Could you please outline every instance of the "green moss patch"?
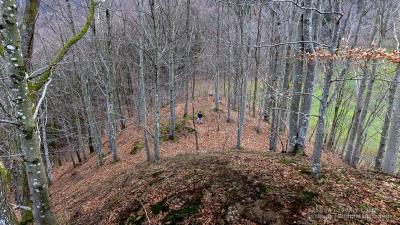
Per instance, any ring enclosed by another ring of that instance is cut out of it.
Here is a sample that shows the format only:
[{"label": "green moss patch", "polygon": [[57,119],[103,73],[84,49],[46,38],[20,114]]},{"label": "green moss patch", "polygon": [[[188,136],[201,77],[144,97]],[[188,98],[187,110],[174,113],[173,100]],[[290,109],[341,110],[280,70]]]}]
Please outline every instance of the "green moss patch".
[{"label": "green moss patch", "polygon": [[165,212],[169,211],[169,206],[166,200],[167,199],[163,199],[163,200],[151,206],[150,208],[153,214],[156,215],[160,213],[161,212]]},{"label": "green moss patch", "polygon": [[136,154],[144,148],[145,146],[143,142],[135,141],[131,148],[130,154],[132,155]]},{"label": "green moss patch", "polygon": [[319,196],[320,195],[316,192],[304,190],[302,191],[301,191],[298,197],[299,201],[307,205],[310,205],[314,203],[315,199],[315,198]]},{"label": "green moss patch", "polygon": [[167,215],[163,220],[164,223],[169,224],[175,224],[185,218],[195,214],[200,211],[201,205],[201,200],[202,196],[199,192],[199,194],[195,194],[191,200],[186,202],[182,208],[175,210],[173,210],[167,214]]}]

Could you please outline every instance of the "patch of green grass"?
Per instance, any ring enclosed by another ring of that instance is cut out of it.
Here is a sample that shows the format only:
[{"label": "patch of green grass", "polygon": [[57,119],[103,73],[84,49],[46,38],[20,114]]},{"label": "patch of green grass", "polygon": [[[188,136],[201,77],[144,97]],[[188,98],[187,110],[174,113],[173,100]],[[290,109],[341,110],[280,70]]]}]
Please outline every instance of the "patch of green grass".
[{"label": "patch of green grass", "polygon": [[158,171],[152,174],[153,179],[154,178],[157,178],[165,172],[161,170],[162,171]]},{"label": "patch of green grass", "polygon": [[163,220],[164,224],[166,222],[171,222],[169,223],[175,224],[179,221],[198,212],[200,210],[201,204],[201,198],[195,196],[193,200],[187,203],[181,208],[180,209],[171,211]]},{"label": "patch of green grass", "polygon": [[144,143],[143,142],[135,141],[131,148],[130,154],[132,155],[136,154],[145,147]]},{"label": "patch of green grass", "polygon": [[398,202],[389,202],[388,205],[393,208],[397,208],[395,209],[400,210],[400,203]]},{"label": "patch of green grass", "polygon": [[359,209],[365,210],[369,208],[367,205],[360,203],[362,204],[358,204],[357,207]]},{"label": "patch of green grass", "polygon": [[270,193],[270,192],[274,191],[274,187],[271,186],[263,183],[262,183],[258,186],[260,186],[260,193],[262,194],[266,193]]},{"label": "patch of green grass", "polygon": [[156,215],[160,213],[161,212],[165,212],[169,211],[169,206],[165,199],[151,206],[150,208],[153,214]]},{"label": "patch of green grass", "polygon": [[26,211],[26,212],[22,214],[22,217],[18,224],[21,225],[25,225],[32,224],[33,222],[33,215],[31,211]]},{"label": "patch of green grass", "polygon": [[161,126],[160,131],[160,140],[163,141],[172,141],[176,139],[177,135],[186,129],[190,132],[196,131],[193,129],[187,129],[186,123],[187,125],[188,121],[189,123],[190,117],[185,117],[181,119],[176,119],[175,124],[175,138],[171,138],[170,135],[170,125],[169,121],[165,124]]},{"label": "patch of green grass", "polygon": [[311,175],[311,167],[308,165],[304,165],[306,166],[301,167],[299,172],[302,174],[309,175]]},{"label": "patch of green grass", "polygon": [[138,225],[142,224],[145,220],[145,216],[134,216],[136,215],[129,217],[125,223],[127,225]]},{"label": "patch of green grass", "polygon": [[298,198],[301,202],[307,205],[313,204],[315,199],[315,198],[319,196],[320,195],[316,192],[304,190],[300,192]]},{"label": "patch of green grass", "polygon": [[290,157],[285,157],[283,158],[278,162],[282,164],[289,165],[294,164],[294,159]]}]

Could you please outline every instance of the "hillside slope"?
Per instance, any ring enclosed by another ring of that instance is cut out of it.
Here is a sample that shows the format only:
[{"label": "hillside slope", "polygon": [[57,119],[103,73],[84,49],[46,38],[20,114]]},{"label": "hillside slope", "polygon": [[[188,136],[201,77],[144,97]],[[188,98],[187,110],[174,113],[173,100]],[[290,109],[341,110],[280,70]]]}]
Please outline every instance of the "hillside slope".
[{"label": "hillside slope", "polygon": [[[121,161],[115,164],[107,163],[102,167],[97,167],[95,157],[76,168],[65,166],[57,169],[54,183],[51,188],[51,197],[56,214],[62,224],[319,224],[336,222],[342,224],[350,221],[355,224],[400,224],[400,179],[372,172],[355,170],[347,167],[331,154],[323,154],[323,178],[317,183],[310,178],[309,157],[294,157],[279,153],[270,153],[266,152],[268,141],[268,124],[263,124],[262,132],[258,134],[254,129],[257,122],[255,118],[247,118],[243,141],[244,149],[239,152],[233,150],[236,136],[236,123],[226,124],[222,118],[218,132],[216,117],[210,100],[205,99],[196,103],[196,108],[201,109],[206,115],[205,124],[198,126],[200,145],[200,151],[194,151],[194,134],[183,128],[176,141],[164,141],[161,146],[161,160],[157,163],[145,162],[144,150],[134,154],[130,153],[133,146],[141,140],[142,132],[133,126],[119,135],[118,142],[120,149]],[[178,104],[177,113],[181,116],[183,106]],[[336,214],[336,219],[331,218]]]}]

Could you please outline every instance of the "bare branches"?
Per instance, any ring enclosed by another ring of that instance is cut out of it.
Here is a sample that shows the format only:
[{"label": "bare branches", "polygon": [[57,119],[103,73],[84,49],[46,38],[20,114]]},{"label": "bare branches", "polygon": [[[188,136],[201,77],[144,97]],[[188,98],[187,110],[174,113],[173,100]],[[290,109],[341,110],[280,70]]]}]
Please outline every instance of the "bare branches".
[{"label": "bare branches", "polygon": [[339,19],[343,17],[343,14],[340,12],[334,11],[328,12],[324,12],[319,9],[310,7],[305,7],[300,5],[296,2],[291,0],[273,0],[273,2],[281,3],[279,2],[285,3],[285,2],[294,4],[297,7],[304,10],[312,10],[318,13],[319,14],[323,15],[332,14],[336,14],[340,16],[340,18]]},{"label": "bare branches", "polygon": [[45,83],[49,80],[51,73],[52,69],[60,62],[71,46],[72,46],[81,39],[83,38],[83,37],[87,32],[94,18],[94,15],[96,2],[95,0],[91,0],[90,10],[89,15],[81,31],[68,40],[65,45],[61,48],[55,57],[47,68],[41,75],[38,80],[34,83],[34,88],[36,91],[40,90]]},{"label": "bare branches", "polygon": [[4,120],[0,119],[0,124],[3,124],[1,123],[5,124],[9,124],[18,126],[19,124],[17,122],[8,120]]}]

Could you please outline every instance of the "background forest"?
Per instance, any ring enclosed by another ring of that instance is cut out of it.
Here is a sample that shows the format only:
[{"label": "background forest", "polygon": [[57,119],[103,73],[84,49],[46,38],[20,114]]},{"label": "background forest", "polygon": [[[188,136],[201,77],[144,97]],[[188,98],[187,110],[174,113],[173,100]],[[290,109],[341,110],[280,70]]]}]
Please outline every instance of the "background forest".
[{"label": "background forest", "polygon": [[[14,224],[14,210],[19,220],[34,221],[38,224],[56,224],[49,195],[49,185],[67,164],[76,168],[95,158],[98,169],[126,161],[125,150],[135,154],[143,149],[144,160],[158,164],[168,153],[165,143],[175,143],[185,137],[191,144],[185,147],[193,151],[208,150],[203,141],[214,142],[214,138],[224,139],[216,149],[243,151],[258,148],[257,140],[262,140],[261,151],[310,157],[309,176],[317,180],[324,176],[321,157],[333,158],[356,169],[377,171],[397,176],[399,171],[400,131],[400,85],[399,20],[400,1],[395,0],[169,0],[2,0],[0,26],[0,188],[0,206],[6,210],[0,213],[0,224]],[[203,111],[205,124],[196,124],[198,111]],[[139,139],[127,147],[121,139]],[[174,148],[183,149],[182,145],[177,144]],[[216,131],[209,137],[209,129]]]}]

